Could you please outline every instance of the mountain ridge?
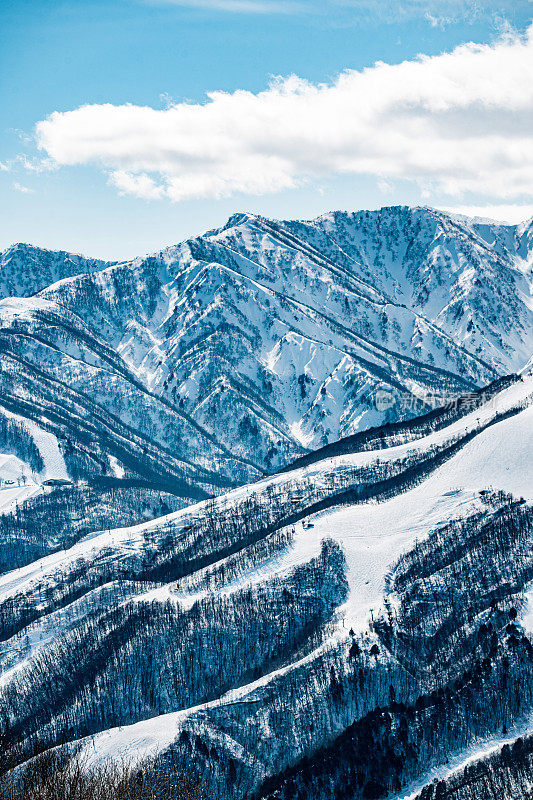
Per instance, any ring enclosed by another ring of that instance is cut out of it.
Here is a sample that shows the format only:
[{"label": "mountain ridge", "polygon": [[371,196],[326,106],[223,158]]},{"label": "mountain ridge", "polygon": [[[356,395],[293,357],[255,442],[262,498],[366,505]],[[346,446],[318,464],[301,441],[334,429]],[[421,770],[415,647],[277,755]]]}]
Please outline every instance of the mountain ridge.
[{"label": "mountain ridge", "polygon": [[[381,420],[371,396],[382,383],[396,398],[391,414],[402,415],[401,399],[432,392],[459,394],[515,369],[529,358],[529,309],[519,298],[514,281],[526,280],[512,265],[510,256],[491,252],[493,267],[480,266],[489,246],[474,230],[461,227],[440,212],[391,206],[378,212],[333,213],[309,222],[276,222],[245,213],[234,215],[222,227],[147,257],[111,265],[82,275],[67,276],[39,293],[82,319],[85,326],[97,324],[111,346],[147,388],[182,408],[209,432],[210,420],[222,414],[227,435],[222,444],[231,451],[239,440],[242,455],[269,470],[307,447],[313,448]],[[445,301],[428,318],[425,297],[446,263],[454,264],[459,276],[439,290]],[[411,273],[412,236],[423,229],[427,235],[422,250],[427,266],[421,275],[422,287],[407,297],[407,282],[414,287],[419,279]],[[461,323],[463,333],[458,337],[454,310],[460,304],[470,309],[470,324]],[[443,262],[442,244],[434,245],[434,238],[449,237],[449,251]],[[486,335],[481,328],[494,331],[485,356]],[[524,356],[509,357],[510,350],[523,350]],[[459,245],[452,239],[459,230]],[[516,312],[509,327],[509,312]]]}]

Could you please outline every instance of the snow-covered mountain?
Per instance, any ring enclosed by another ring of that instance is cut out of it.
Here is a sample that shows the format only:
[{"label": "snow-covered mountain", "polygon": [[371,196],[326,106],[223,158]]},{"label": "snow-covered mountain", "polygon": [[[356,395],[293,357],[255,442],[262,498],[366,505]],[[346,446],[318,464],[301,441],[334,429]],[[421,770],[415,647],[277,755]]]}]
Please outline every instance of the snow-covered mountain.
[{"label": "snow-covered mountain", "polygon": [[62,279],[76,275],[98,271],[108,266],[107,262],[61,251],[59,252],[46,250],[21,243],[17,243],[0,254],[0,298],[14,296],[27,297]]},{"label": "snow-covered mountain", "polygon": [[510,227],[422,208],[393,207],[371,212],[333,213],[311,221],[276,221],[239,213],[218,229],[147,257],[113,265],[17,245],[2,256],[0,303],[0,774],[50,748],[76,749],[86,766],[124,760],[135,766],[148,757],[201,780],[212,797],[257,800],[476,797],[469,762],[499,786],[501,800],[521,800],[528,774],[533,726],[533,294],[533,223]]},{"label": "snow-covered mountain", "polygon": [[[40,409],[46,409],[51,399],[43,396],[43,372],[61,394],[87,395],[103,414],[116,414],[136,431],[181,458],[239,483],[277,468],[308,450],[382,422],[410,417],[522,367],[533,353],[530,228],[485,227],[428,209],[396,207],[374,212],[334,213],[310,222],[276,222],[245,214],[233,216],[224,227],[146,258],[94,270],[95,264],[76,276],[83,263],[60,254],[54,261],[72,273],[24,301],[0,301],[0,340],[7,366],[2,375],[2,394],[9,397],[38,396]],[[22,286],[37,286],[43,271],[34,250],[20,272]],[[76,435],[55,419],[46,422],[74,442]],[[387,391],[385,404],[376,406],[376,391]]]}]

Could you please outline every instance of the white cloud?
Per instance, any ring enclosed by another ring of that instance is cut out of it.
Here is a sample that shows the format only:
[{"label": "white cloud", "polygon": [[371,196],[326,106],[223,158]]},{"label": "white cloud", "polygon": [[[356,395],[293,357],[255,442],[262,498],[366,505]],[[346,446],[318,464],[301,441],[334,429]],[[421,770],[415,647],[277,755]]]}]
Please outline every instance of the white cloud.
[{"label": "white cloud", "polygon": [[128,194],[146,199],[158,199],[164,196],[164,189],[146,174],[133,174],[122,171],[114,171],[110,177],[110,183],[118,189],[120,194]]},{"label": "white cloud", "polygon": [[481,206],[473,205],[451,206],[442,207],[442,210],[449,212],[463,215],[469,217],[479,217],[485,219],[493,220],[509,224],[516,224],[533,218],[533,204],[501,204],[499,205],[491,205]]},{"label": "white cloud", "polygon": [[68,112],[56,112],[36,125],[38,146],[58,165],[95,164],[109,173],[111,180],[121,191],[148,198],[165,197],[175,201],[197,197],[220,197],[238,193],[260,194],[294,187],[307,180],[342,174],[367,174],[386,181],[405,179],[417,181],[422,187],[456,196],[471,191],[499,201],[521,201],[533,195],[533,25],[526,36],[510,35],[492,45],[466,44],[446,54],[390,65],[381,62],[363,71],[345,71],[331,84],[313,85],[294,76],[274,81],[265,91],[256,94],[243,90],[232,93],[212,92],[204,104],[177,103],[163,109],[131,105],[87,105]]},{"label": "white cloud", "polygon": [[6,172],[10,170],[9,166],[5,163],[4,162],[0,162],[0,172],[4,171]]},{"label": "white cloud", "polygon": [[31,188],[16,182],[13,183],[13,188],[17,191],[24,194],[33,194],[36,192]]},{"label": "white cloud", "polygon": [[51,171],[57,168],[57,164],[52,159],[33,158],[29,158],[25,153],[18,154],[11,163],[15,166],[23,168],[27,172],[39,174],[44,172]]},{"label": "white cloud", "polygon": [[382,194],[391,195],[394,193],[394,185],[389,181],[380,177],[377,184],[379,190]]}]

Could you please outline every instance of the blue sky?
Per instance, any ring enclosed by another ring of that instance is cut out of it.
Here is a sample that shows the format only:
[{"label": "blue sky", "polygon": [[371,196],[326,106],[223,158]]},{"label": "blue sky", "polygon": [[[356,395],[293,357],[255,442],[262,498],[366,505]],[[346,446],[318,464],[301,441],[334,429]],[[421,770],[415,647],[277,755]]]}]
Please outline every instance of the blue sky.
[{"label": "blue sky", "polygon": [[[3,211],[0,220],[0,248],[20,240],[107,258],[126,258],[156,249],[223,223],[236,209],[283,217],[309,217],[336,208],[359,208],[401,203],[424,203],[460,209],[491,209],[503,219],[533,214],[532,165],[518,171],[516,164],[532,155],[529,127],[533,104],[528,87],[508,104],[513,85],[528,81],[533,49],[524,37],[531,22],[533,4],[527,0],[491,2],[352,0],[293,0],[69,0],[9,0],[0,5],[0,195]],[[475,130],[480,139],[505,139],[510,128],[514,142],[480,148],[465,131]],[[378,60],[393,65],[408,62],[402,70],[375,70]],[[456,49],[468,41],[486,45],[487,51]],[[461,94],[464,73],[467,98],[455,104],[453,84]],[[378,106],[372,93],[385,93],[392,97]],[[272,85],[273,76],[296,79]],[[226,92],[213,101],[211,92]]]}]

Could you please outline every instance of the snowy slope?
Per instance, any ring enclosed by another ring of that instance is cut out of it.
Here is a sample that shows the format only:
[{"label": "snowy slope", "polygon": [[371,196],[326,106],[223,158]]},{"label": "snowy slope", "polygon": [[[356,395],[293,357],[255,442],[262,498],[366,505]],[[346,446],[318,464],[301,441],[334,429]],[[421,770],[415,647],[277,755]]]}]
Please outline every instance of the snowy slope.
[{"label": "snowy slope", "polygon": [[[372,467],[377,462],[398,461],[413,454],[426,454],[486,425],[497,417],[526,403],[526,408],[515,416],[481,432],[421,486],[375,507],[366,504],[345,510],[326,513],[309,531],[300,525],[294,543],[295,556],[291,551],[287,567],[308,559],[318,552],[321,540],[326,536],[338,537],[343,546],[356,548],[348,563],[353,568],[364,552],[368,551],[377,534],[371,534],[360,550],[358,541],[370,523],[378,533],[383,531],[387,519],[387,534],[410,537],[404,542],[399,541],[400,551],[417,538],[419,526],[426,533],[453,515],[452,510],[464,504],[463,489],[467,496],[492,487],[520,496],[530,496],[533,491],[530,469],[530,455],[533,444],[533,376],[526,376],[484,405],[443,429],[410,443],[382,450],[351,454],[325,460],[311,467],[281,474],[235,490],[216,501],[223,507],[238,503],[248,496],[267,494],[270,487],[282,488],[304,480],[318,486],[324,476],[351,468]],[[92,533],[68,551],[58,553],[16,571],[16,580],[11,573],[0,577],[0,600],[23,591],[38,577],[39,582],[59,569],[66,571],[82,557],[92,559],[105,551],[107,558],[142,550],[148,535],[159,531],[166,526],[172,526],[176,531],[183,530],[191,520],[203,514],[205,502],[167,516],[132,527]],[[373,589],[379,593],[386,566],[393,562],[398,552],[393,543],[390,558],[386,544],[384,556],[386,563],[380,568],[376,562]],[[342,531],[356,524],[354,540]],[[391,520],[397,520],[398,529],[391,528]],[[422,506],[417,514],[417,503]],[[357,593],[363,588],[358,583]]]},{"label": "snowy slope", "polygon": [[[392,651],[373,659],[367,654],[373,642],[384,648],[372,621],[383,618],[394,599],[390,581],[399,558],[444,525],[489,513],[483,490],[502,491],[533,504],[533,479],[530,456],[533,446],[533,376],[527,374],[474,411],[417,440],[376,451],[350,453],[267,478],[226,495],[137,526],[91,534],[65,552],[59,552],[0,577],[0,610],[13,600],[42,605],[37,618],[21,628],[0,647],[0,665],[6,701],[15,709],[36,660],[44,656],[49,669],[59,670],[71,637],[85,637],[100,614],[104,631],[124,614],[139,614],[149,602],[153,611],[171,608],[176,616],[204,614],[213,603],[236,609],[250,591],[257,597],[254,614],[261,615],[262,597],[283,587],[291,594],[298,573],[322,562],[325,540],[333,541],[342,553],[347,587],[319,634],[287,654],[281,663],[266,664],[263,673],[228,687],[222,681],[216,698],[148,716],[117,727],[107,726],[84,744],[89,761],[111,758],[138,761],[170,749],[179,757],[186,737],[199,735],[216,747],[220,761],[211,778],[224,794],[226,759],[236,759],[245,788],[259,782],[288,759],[295,762],[302,754],[302,747],[313,748],[342,731],[358,702],[354,697],[343,710],[330,707],[326,694],[313,687],[313,675],[329,674],[333,664],[340,678],[350,668],[345,655],[355,637],[361,644],[366,669],[389,670],[392,677],[402,673]],[[207,536],[206,520],[242,514],[249,503],[285,497],[296,510],[302,494],[320,498],[362,475],[375,474],[376,486],[385,463],[411,474],[412,465],[426,463],[428,469],[397,487],[390,496],[378,494],[370,500],[311,514],[299,513],[299,519],[279,529],[282,538],[265,549],[243,537],[246,523],[241,522],[243,540],[231,554],[218,559],[216,546],[207,566],[191,567],[180,579],[154,580],[145,570],[146,554],[156,549],[162,556],[170,536],[185,560],[193,543]],[[43,598],[58,597],[80,575],[95,576],[82,597],[53,608]],[[313,729],[273,747],[285,724],[299,729],[306,714],[315,720]],[[272,715],[271,703],[286,696],[288,717]],[[58,705],[57,718],[60,722],[74,698]],[[131,579],[145,573],[142,584],[112,578],[121,574]],[[98,574],[109,576],[103,590],[99,587]],[[199,663],[200,670],[209,665],[205,652]],[[49,724],[40,723],[41,735],[48,735]],[[214,623],[206,616],[206,631]],[[438,453],[451,453],[441,462]]]},{"label": "snowy slope", "polygon": [[40,485],[32,471],[30,466],[13,454],[0,454],[0,513],[5,513],[12,509],[17,503],[31,497],[40,490]]},{"label": "snowy slope", "polygon": [[[529,641],[533,571],[533,318],[531,225],[504,226],[456,217],[428,209],[395,207],[373,212],[333,213],[311,221],[274,221],[248,214],[236,214],[223,227],[144,259],[110,265],[16,247],[4,259],[4,281],[11,295],[0,302],[0,703],[9,722],[8,764],[30,759],[35,743],[49,748],[79,741],[91,763],[110,758],[137,762],[154,754],[206,779],[213,796],[235,800],[252,795],[291,800],[291,780],[306,799],[305,774],[323,776],[320,800],[337,799],[350,774],[353,800],[372,795],[380,768],[398,797],[414,795],[433,775],[442,776],[469,758],[501,743],[503,725],[511,736],[533,713],[533,644]],[[377,761],[356,766],[370,735]],[[321,451],[328,443],[384,423],[381,427]],[[416,418],[444,403],[445,411]]]},{"label": "snowy slope", "polygon": [[[533,445],[533,378],[524,386],[513,387],[506,398],[501,398],[502,406],[528,396],[531,404],[523,412],[484,431],[419,486],[389,500],[327,512],[312,518],[313,527],[309,529],[298,523],[291,550],[247,577],[242,576],[225,591],[241,589],[248,581],[265,581],[273,574],[280,574],[316,555],[324,538],[332,538],[338,541],[346,555],[350,593],[348,601],[341,609],[334,638],[347,638],[349,628],[362,632],[368,628],[371,613],[378,614],[383,603],[386,576],[399,556],[431,531],[451,520],[463,518],[481,507],[479,491],[489,487],[525,497],[533,503],[533,474],[530,468]],[[92,739],[87,752],[91,759],[102,757],[142,759],[170,745],[178,735],[184,720],[207,709],[244,700],[277,676],[275,672],[257,682],[229,693],[213,703],[100,734]],[[421,448],[429,443],[420,441]],[[375,454],[363,454],[370,459]]]},{"label": "snowy slope", "polygon": [[[3,421],[9,425],[15,424],[18,428],[11,436],[11,442],[5,441],[0,445],[0,512],[4,514],[8,513],[19,504],[43,491],[43,484],[49,480],[71,481],[56,437],[32,421],[4,410],[2,414]],[[35,459],[27,460],[18,456],[13,450],[18,450],[23,455],[16,441],[21,432],[25,433],[39,461],[39,469],[35,463]]]}]

